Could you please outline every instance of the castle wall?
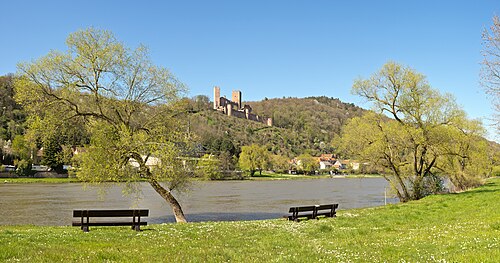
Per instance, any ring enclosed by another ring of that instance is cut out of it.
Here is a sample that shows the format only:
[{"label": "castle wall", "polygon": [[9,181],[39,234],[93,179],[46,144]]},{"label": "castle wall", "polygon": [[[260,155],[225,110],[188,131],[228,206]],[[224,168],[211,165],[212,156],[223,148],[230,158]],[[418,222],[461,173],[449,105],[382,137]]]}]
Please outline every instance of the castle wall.
[{"label": "castle wall", "polygon": [[259,116],[252,113],[252,108],[248,105],[242,106],[241,101],[241,91],[233,91],[231,101],[224,97],[220,97],[220,88],[216,86],[214,88],[214,110],[220,111],[229,116],[246,119],[263,123],[269,125],[267,126],[272,126],[273,123],[271,118],[264,118]]},{"label": "castle wall", "polygon": [[237,117],[240,118],[246,119],[246,114],[244,112],[240,111],[233,111],[231,116]]}]

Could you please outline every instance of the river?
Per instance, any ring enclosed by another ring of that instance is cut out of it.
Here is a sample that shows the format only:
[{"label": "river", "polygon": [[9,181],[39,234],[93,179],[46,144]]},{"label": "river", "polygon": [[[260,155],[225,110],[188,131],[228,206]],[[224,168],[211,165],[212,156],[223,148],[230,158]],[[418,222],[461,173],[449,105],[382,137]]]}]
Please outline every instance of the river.
[{"label": "river", "polygon": [[[383,178],[336,178],[330,179],[255,181],[213,181],[193,182],[187,192],[176,194],[186,215],[188,221],[221,221],[256,220],[278,218],[286,214],[290,206],[295,206],[334,203],[339,203],[339,209],[380,206],[384,204],[384,191],[388,184]],[[150,209],[149,223],[160,223],[175,222],[169,205],[146,183],[138,183],[139,194],[123,195],[122,191],[124,184],[113,184],[106,187],[84,185],[79,183],[67,183],[63,184],[0,184],[0,225],[70,225],[72,220],[72,209],[111,209],[144,208]],[[386,201],[392,203],[398,202],[393,197]]]}]

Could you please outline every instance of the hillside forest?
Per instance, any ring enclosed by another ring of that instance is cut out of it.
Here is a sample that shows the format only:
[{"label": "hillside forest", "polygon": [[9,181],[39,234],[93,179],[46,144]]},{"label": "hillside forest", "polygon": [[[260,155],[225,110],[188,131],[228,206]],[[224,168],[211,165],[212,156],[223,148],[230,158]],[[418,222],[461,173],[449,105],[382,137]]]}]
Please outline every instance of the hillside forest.
[{"label": "hillside forest", "polygon": [[[336,98],[321,97],[268,99],[257,102],[247,102],[257,114],[265,116],[272,116],[275,125],[270,126],[257,122],[227,116],[212,109],[212,103],[206,95],[199,95],[192,98],[184,98],[178,101],[176,107],[176,117],[192,143],[196,146],[192,153],[193,157],[200,157],[206,154],[224,157],[228,166],[236,169],[238,159],[241,152],[241,147],[254,144],[264,147],[269,154],[280,156],[287,160],[303,155],[318,156],[322,154],[340,154],[335,147],[335,139],[339,137],[341,129],[348,119],[357,116],[361,116],[366,110],[349,103],[344,103]],[[22,106],[14,101],[13,75],[0,76],[0,91],[2,95],[1,108],[4,112],[0,118],[0,141],[3,151],[0,152],[2,163],[14,165],[26,158],[35,164],[51,165],[55,167],[71,163],[71,151],[79,147],[83,147],[90,142],[89,134],[84,132],[84,127],[75,122],[72,128],[65,125],[59,127],[57,135],[49,136],[52,144],[57,146],[50,147],[29,131],[29,127],[36,121],[28,117]],[[55,148],[55,151],[39,151],[42,149]]]}]

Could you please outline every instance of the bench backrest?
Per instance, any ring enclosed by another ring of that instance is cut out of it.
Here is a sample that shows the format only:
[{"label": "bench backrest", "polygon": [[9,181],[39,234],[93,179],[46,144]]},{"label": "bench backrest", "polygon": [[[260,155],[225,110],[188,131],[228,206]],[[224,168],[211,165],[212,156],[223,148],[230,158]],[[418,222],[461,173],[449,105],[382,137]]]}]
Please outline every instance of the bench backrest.
[{"label": "bench backrest", "polygon": [[289,209],[289,213],[293,213],[306,212],[314,211],[316,207],[317,206],[304,206],[302,207],[292,207]]},{"label": "bench backrest", "polygon": [[325,205],[320,205],[316,206],[316,210],[318,211],[323,210],[329,210],[336,209],[338,208],[338,204],[329,204]]},{"label": "bench backrest", "polygon": [[120,217],[137,216],[146,217],[150,214],[148,209],[133,209],[131,210],[74,210],[73,213],[73,217]]}]

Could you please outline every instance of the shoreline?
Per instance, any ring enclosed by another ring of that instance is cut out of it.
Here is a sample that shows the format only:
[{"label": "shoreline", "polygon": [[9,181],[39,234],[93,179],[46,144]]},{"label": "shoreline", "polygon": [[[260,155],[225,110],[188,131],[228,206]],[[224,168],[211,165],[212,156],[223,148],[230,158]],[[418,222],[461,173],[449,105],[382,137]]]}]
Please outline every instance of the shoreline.
[{"label": "shoreline", "polygon": [[[346,179],[355,178],[381,178],[381,175],[364,174],[356,175],[336,175],[332,176],[328,175],[300,175],[278,174],[265,174],[261,175],[257,175],[245,177],[241,179],[233,179],[211,180],[206,179],[202,178],[193,178],[189,180],[196,181],[261,181],[284,180],[295,180],[308,179],[312,180],[317,179],[325,179],[332,178],[330,179],[348,178]],[[41,183],[86,183],[82,181],[75,177],[0,177],[0,184],[5,184],[16,183],[20,184]]]}]

